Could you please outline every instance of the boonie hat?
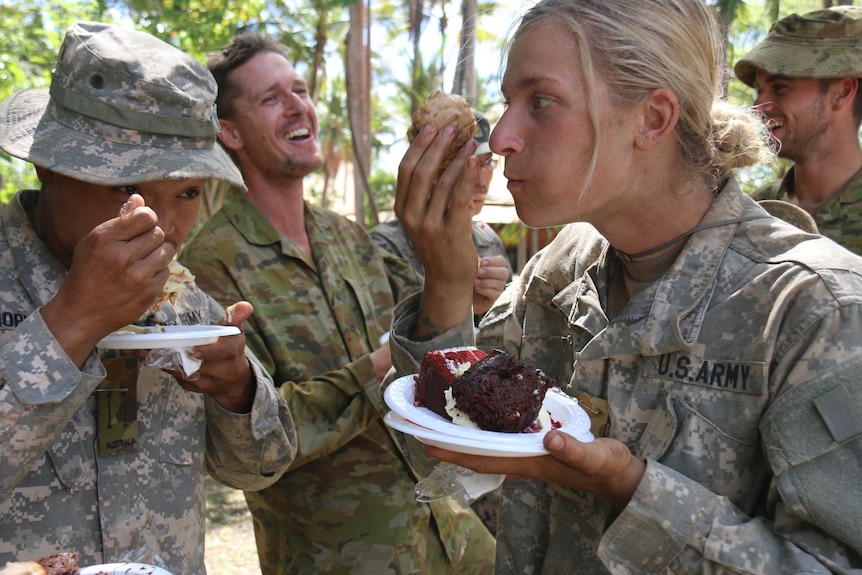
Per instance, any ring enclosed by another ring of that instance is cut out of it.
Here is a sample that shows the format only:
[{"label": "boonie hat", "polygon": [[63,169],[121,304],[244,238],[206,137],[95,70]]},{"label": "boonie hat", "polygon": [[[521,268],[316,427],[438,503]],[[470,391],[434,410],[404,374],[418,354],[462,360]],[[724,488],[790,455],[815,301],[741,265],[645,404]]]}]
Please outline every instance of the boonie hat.
[{"label": "boonie hat", "polygon": [[148,34],[103,23],[78,22],[68,29],[59,52],[49,89],[31,89],[16,93],[0,104],[0,147],[10,154],[39,166],[75,179],[101,185],[120,185],[170,179],[218,179],[244,188],[243,179],[237,167],[217,143],[219,125],[215,109],[216,83],[205,66],[187,54]]},{"label": "boonie hat", "polygon": [[477,141],[478,145],[476,151],[474,152],[474,156],[478,156],[491,153],[489,141],[491,131],[489,122],[483,114],[474,110],[474,115],[476,123],[476,127],[472,138]]},{"label": "boonie hat", "polygon": [[838,6],[828,9],[812,11],[801,15],[793,14],[775,22],[767,36],[734,66],[735,75],[747,85],[753,87],[758,68],[768,73],[794,78],[825,78],[862,77],[862,6]]}]

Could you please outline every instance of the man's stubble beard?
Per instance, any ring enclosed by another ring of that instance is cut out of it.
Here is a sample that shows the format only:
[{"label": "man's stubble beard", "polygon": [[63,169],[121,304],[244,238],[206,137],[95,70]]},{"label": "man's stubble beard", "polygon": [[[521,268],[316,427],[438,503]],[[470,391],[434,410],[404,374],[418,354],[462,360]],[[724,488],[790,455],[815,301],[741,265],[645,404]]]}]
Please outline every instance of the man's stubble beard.
[{"label": "man's stubble beard", "polygon": [[818,159],[828,154],[822,140],[826,137],[825,105],[824,98],[818,98],[805,115],[803,122],[796,122],[791,132],[786,131],[784,141],[779,140],[780,145],[777,156],[797,162],[804,160]]}]

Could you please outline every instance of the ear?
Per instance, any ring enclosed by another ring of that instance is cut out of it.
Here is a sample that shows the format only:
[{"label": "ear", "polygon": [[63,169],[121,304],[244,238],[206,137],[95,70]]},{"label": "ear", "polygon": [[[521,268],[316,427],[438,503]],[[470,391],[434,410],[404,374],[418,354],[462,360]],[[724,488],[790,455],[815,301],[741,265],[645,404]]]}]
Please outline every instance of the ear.
[{"label": "ear", "polygon": [[225,119],[219,119],[219,122],[221,129],[218,135],[219,139],[224,146],[235,151],[243,147],[242,139],[233,121]]},{"label": "ear", "polygon": [[672,133],[679,119],[679,102],[674,92],[666,88],[658,88],[650,92],[641,106],[642,112],[635,139],[635,144],[638,149],[645,150],[651,148],[663,140]]},{"label": "ear", "polygon": [[835,110],[840,110],[848,106],[852,112],[856,94],[859,88],[859,80],[856,78],[843,78],[835,80],[830,91],[831,97],[830,103]]}]

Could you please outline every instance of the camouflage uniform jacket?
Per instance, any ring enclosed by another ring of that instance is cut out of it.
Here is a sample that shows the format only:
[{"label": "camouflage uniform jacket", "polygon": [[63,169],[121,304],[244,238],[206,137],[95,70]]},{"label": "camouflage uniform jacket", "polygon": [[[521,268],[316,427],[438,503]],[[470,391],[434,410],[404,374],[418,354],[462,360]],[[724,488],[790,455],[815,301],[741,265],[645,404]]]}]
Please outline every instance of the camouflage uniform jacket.
[{"label": "camouflage uniform jacket", "polygon": [[[375,244],[383,250],[407,260],[419,276],[424,279],[424,271],[422,263],[412,244],[399,221],[395,219],[378,225],[371,229],[370,234]],[[498,234],[486,223],[473,220],[473,242],[479,257],[486,257],[498,255],[504,256],[511,276],[511,269],[506,250]]]},{"label": "camouflage uniform jacket", "polygon": [[[809,573],[845,573],[862,568],[862,339],[862,260],[821,236],[811,235],[766,214],[731,181],[717,197],[702,223],[764,217],[739,223],[729,223],[695,233],[663,277],[633,298],[619,316],[609,321],[604,311],[609,277],[620,261],[606,241],[588,224],[572,224],[532,260],[481,322],[480,343],[502,348],[547,371],[571,396],[584,393],[609,400],[610,419],[607,435],[621,441],[647,463],[645,475],[628,505],[619,513],[591,494],[528,480],[504,484],[496,572],[506,574]],[[407,337],[414,324],[418,297],[401,303],[394,312],[393,360],[399,373],[412,372],[425,349],[470,343],[470,321],[428,342],[411,342]]]},{"label": "camouflage uniform jacket", "polygon": [[[289,405],[297,427],[299,453],[293,467],[273,487],[245,496],[253,514],[262,569],[267,575],[340,573],[401,574],[451,572],[443,545],[456,565],[464,565],[463,573],[481,573],[484,569],[470,563],[473,550],[482,551],[484,563],[493,564],[494,540],[474,514],[448,504],[431,507],[414,502],[415,478],[381,418],[383,407],[378,378],[368,354],[380,346],[379,339],[389,328],[394,300],[418,289],[417,277],[402,259],[386,264],[363,228],[350,220],[305,202],[304,209],[313,258],[308,258],[293,241],[279,234],[240,191],[230,191],[224,205],[186,246],[180,257],[207,291],[221,301],[245,299],[255,307],[246,330],[249,344],[271,373]],[[471,541],[469,553],[462,547]]]},{"label": "camouflage uniform jacket", "polygon": [[[819,233],[833,240],[858,255],[862,255],[862,170],[858,170],[838,193],[818,208],[812,215],[818,227]],[[794,180],[795,168],[791,167],[782,179],[769,183],[752,193],[752,197],[758,201],[772,199],[791,201]]]},{"label": "camouflage uniform jacket", "polygon": [[[32,208],[37,192],[22,192],[4,210],[0,219],[0,417],[0,563],[15,560],[31,560],[61,551],[77,551],[82,565],[120,561],[127,553],[141,551],[149,561],[156,553],[174,575],[204,575],[205,479],[207,469],[217,481],[237,488],[260,489],[272,483],[287,468],[295,452],[293,425],[286,404],[280,400],[269,376],[256,362],[251,362],[258,385],[251,414],[232,414],[204,395],[183,390],[169,374],[127,357],[124,362],[140,368],[137,385],[138,450],[104,456],[96,454],[96,389],[106,376],[107,357],[115,352],[92,353],[80,371],[49,332],[38,310],[56,294],[66,272],[37,236],[26,215],[25,206]],[[167,303],[155,318],[165,324],[210,324],[224,316],[222,307],[195,287],[185,289],[175,309]]]}]

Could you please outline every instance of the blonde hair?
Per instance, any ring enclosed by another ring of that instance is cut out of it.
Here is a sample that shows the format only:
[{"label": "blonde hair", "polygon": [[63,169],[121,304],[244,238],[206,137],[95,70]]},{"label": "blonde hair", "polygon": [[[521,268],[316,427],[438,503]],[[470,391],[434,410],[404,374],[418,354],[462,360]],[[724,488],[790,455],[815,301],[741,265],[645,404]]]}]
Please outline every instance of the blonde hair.
[{"label": "blonde hair", "polygon": [[[725,58],[716,14],[703,0],[541,0],[525,13],[510,41],[515,42],[525,30],[548,19],[568,26],[578,47],[580,63],[584,76],[595,137],[600,138],[595,86],[597,74],[607,84],[616,104],[627,106],[642,103],[651,90],[668,87],[679,100],[680,116],[675,131],[681,153],[692,169],[702,177],[705,184],[714,189],[721,185],[734,169],[770,159],[771,153],[762,121],[749,111],[719,100],[725,72]],[[595,146],[587,180],[591,179],[597,160],[598,146]]]}]

